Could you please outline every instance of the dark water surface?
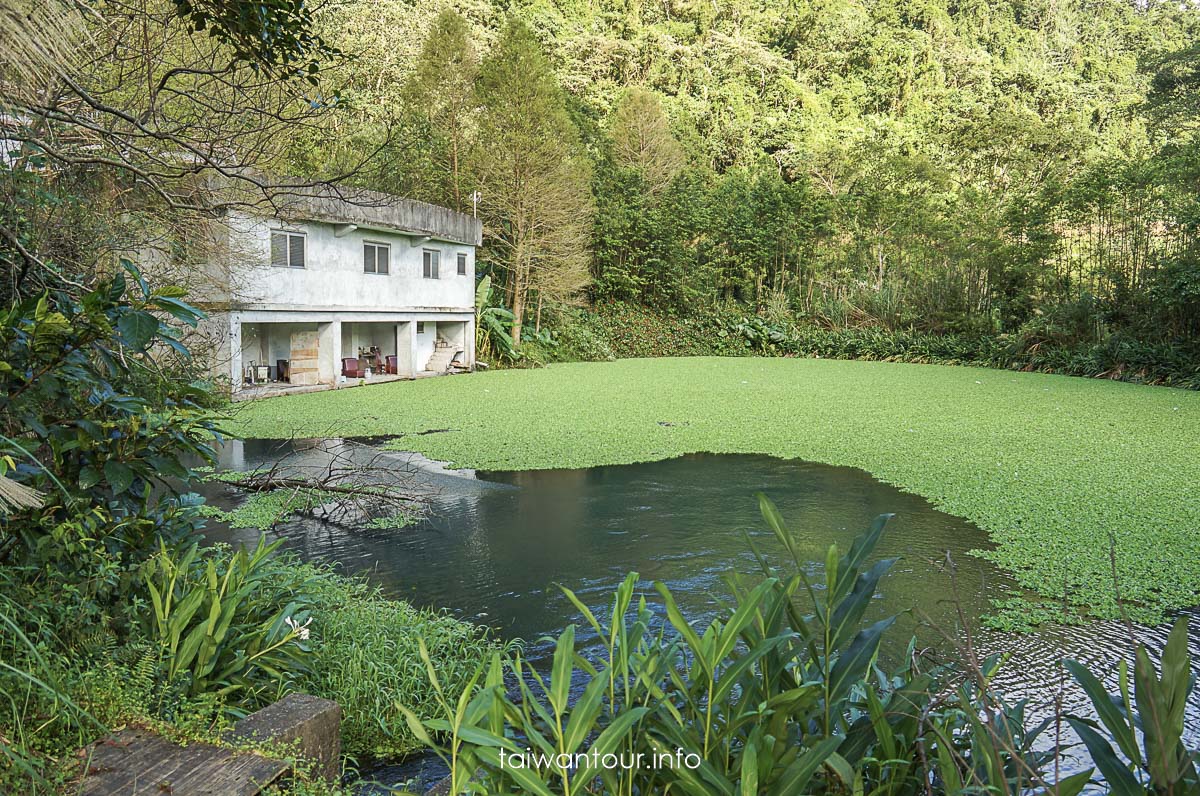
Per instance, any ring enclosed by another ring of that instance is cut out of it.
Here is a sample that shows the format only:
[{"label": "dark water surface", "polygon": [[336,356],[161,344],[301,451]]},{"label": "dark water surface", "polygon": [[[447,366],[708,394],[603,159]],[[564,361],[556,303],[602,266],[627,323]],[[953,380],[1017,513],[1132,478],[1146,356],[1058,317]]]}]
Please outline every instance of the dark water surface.
[{"label": "dark water surface", "polygon": [[[557,585],[568,587],[600,615],[620,582],[630,570],[640,573],[643,590],[654,603],[653,581],[667,583],[689,619],[707,619],[727,592],[720,578],[732,572],[752,574],[759,570],[743,534],[749,534],[772,563],[784,567],[782,551],[760,517],[755,493],[763,491],[776,503],[811,562],[806,569],[819,577],[826,547],[835,542],[843,551],[880,513],[894,513],[875,556],[900,558],[877,595],[878,612],[912,612],[892,634],[893,647],[883,654],[900,655],[911,633],[936,646],[944,632],[962,639],[960,615],[973,623],[1013,587],[1006,575],[969,552],[989,547],[988,535],[964,520],[936,511],[924,499],[895,489],[858,470],[762,456],[697,454],[660,462],[583,469],[510,472],[447,471],[413,454],[386,454],[357,443],[336,441],[232,442],[223,453],[223,466],[237,470],[266,466],[286,455],[290,467],[320,467],[332,455],[385,464],[389,478],[401,478],[429,496],[430,517],[417,527],[384,531],[342,527],[313,520],[293,521],[273,531],[305,559],[340,563],[347,572],[368,574],[390,594],[486,625],[504,639],[524,638],[530,659],[546,659],[550,645],[538,640],[576,622],[583,643],[591,633]],[[1061,680],[1057,660],[1069,656],[1089,663],[1098,674],[1111,672],[1120,658],[1131,659],[1131,631],[1118,623],[1093,623],[1083,627],[1051,627],[1032,634],[975,633],[980,652],[1009,653],[996,685],[1011,699],[1030,697],[1035,714],[1050,715]],[[1160,651],[1169,628],[1134,627],[1132,635]],[[213,538],[254,542],[259,532],[213,528]],[[1200,736],[1200,702],[1189,706],[1188,733],[1193,744]],[[1068,688],[1063,697],[1065,708],[1088,712],[1082,695]],[[1193,655],[1200,658],[1200,630],[1192,631]]]}]

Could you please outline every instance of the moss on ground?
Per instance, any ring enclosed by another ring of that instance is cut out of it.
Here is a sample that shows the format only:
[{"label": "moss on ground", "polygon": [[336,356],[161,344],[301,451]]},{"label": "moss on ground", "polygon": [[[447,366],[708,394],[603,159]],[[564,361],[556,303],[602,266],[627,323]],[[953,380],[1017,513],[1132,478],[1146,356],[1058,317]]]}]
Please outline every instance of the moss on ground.
[{"label": "moss on ground", "polygon": [[540,370],[501,371],[271,399],[238,405],[230,429],[249,437],[405,435],[392,445],[460,466],[487,469],[569,468],[657,460],[692,452],[760,453],[862,468],[882,480],[924,496],[944,511],[969,519],[990,533],[997,547],[985,554],[1032,590],[1105,618],[1118,615],[1109,551],[1112,537],[1121,593],[1137,618],[1156,619],[1164,609],[1200,604],[1200,393],[1097,380],[972,368],[853,361],[747,358],[679,358],[554,365]]}]

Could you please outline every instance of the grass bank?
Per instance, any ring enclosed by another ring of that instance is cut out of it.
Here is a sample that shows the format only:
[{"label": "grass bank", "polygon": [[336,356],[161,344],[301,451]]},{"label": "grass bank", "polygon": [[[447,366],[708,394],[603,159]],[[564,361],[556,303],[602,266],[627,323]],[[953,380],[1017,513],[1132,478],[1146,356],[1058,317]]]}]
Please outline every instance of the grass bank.
[{"label": "grass bank", "polygon": [[[294,691],[334,700],[342,707],[342,749],[352,767],[372,757],[397,758],[424,748],[404,718],[400,704],[427,720],[442,711],[418,648],[424,642],[440,682],[454,694],[465,688],[477,666],[499,648],[481,629],[444,614],[388,599],[362,578],[341,576],[327,567],[302,563],[287,555],[257,556],[250,582],[220,604],[231,610],[228,630],[215,634],[220,666],[236,670],[228,658],[255,643],[252,630],[270,625],[280,609],[304,622],[304,636],[286,639],[288,667],[269,666],[197,693],[189,671],[172,678],[166,673],[175,654],[136,626],[121,636],[108,626],[74,627],[48,616],[40,603],[55,596],[11,587],[0,595],[0,692],[9,697],[10,711],[0,722],[0,793],[74,792],[71,783],[80,771],[78,750],[124,726],[147,726],[175,741],[232,744],[224,734],[234,720]],[[207,562],[214,561],[216,576],[224,581],[228,556],[223,548],[210,551],[183,574],[175,605],[196,588],[206,589]],[[344,792],[302,779],[286,792],[334,794]],[[148,614],[150,601],[140,596],[130,609]],[[295,760],[294,749],[273,749],[270,756]],[[206,603],[196,613],[206,623],[211,610]],[[240,650],[220,651],[236,644]]]},{"label": "grass bank", "polygon": [[502,371],[281,398],[239,405],[230,428],[249,437],[403,435],[397,445],[464,467],[496,469],[568,468],[663,459],[690,452],[762,453],[861,468],[987,530],[997,546],[985,554],[1028,587],[1049,598],[1065,598],[1080,609],[1110,618],[1118,613],[1109,558],[1109,537],[1113,537],[1121,592],[1140,618],[1155,619],[1163,609],[1200,603],[1200,401],[1200,393],[1095,380],[984,369],[872,362],[755,358],[682,358],[555,365],[539,370]]}]

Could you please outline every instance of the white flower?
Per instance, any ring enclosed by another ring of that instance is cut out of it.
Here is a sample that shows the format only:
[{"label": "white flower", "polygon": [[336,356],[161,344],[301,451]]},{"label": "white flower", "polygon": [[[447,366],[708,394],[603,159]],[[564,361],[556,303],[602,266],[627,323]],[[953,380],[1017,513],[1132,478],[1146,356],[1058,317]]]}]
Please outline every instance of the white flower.
[{"label": "white flower", "polygon": [[313,621],[311,617],[302,625],[300,624],[291,617],[286,617],[285,622],[301,641],[309,639],[310,633],[309,627]]}]

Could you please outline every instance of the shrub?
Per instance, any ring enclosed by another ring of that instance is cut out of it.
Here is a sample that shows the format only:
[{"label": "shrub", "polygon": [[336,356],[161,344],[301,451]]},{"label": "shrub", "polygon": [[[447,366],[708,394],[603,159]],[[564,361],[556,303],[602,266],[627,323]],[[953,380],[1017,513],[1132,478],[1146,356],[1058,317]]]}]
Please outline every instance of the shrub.
[{"label": "shrub", "polygon": [[162,683],[176,683],[183,674],[183,695],[214,694],[228,701],[228,710],[241,715],[294,690],[338,701],[343,711],[343,748],[348,754],[398,757],[420,747],[395,706],[399,700],[429,715],[432,696],[415,639],[421,638],[438,661],[435,669],[442,680],[460,686],[494,648],[481,629],[438,612],[419,610],[404,602],[390,600],[364,580],[340,576],[329,569],[276,554],[279,543],[268,545],[261,539],[256,550],[233,552],[221,546],[198,556],[194,547],[177,563],[161,554],[147,566],[160,586],[150,585],[152,592],[167,593],[164,581],[183,568],[191,572],[174,585],[175,602],[168,606],[164,597],[153,597],[148,630],[163,650]]},{"label": "shrub", "polygon": [[294,682],[296,689],[340,702],[342,709],[342,747],[347,754],[395,758],[421,748],[396,705],[405,703],[421,717],[433,717],[436,706],[418,644],[420,639],[431,654],[438,679],[454,689],[462,689],[478,666],[496,648],[481,629],[439,612],[417,609],[406,603],[385,598],[379,590],[358,579],[345,578],[314,565],[293,565],[297,576],[315,585],[311,598],[313,620],[309,663]]},{"label": "shrub", "polygon": [[818,356],[826,358],[947,364],[992,365],[997,356],[998,345],[993,338],[938,334],[904,331],[891,332],[880,328],[870,327],[862,329],[833,330],[808,328],[794,330],[780,346],[784,350],[797,356]]},{"label": "shrub", "polygon": [[733,317],[719,311],[692,316],[656,312],[634,304],[615,302],[596,305],[592,308],[561,310],[554,322],[554,332],[560,346],[555,356],[561,361],[603,361],[618,358],[679,356],[742,355],[748,353],[740,341],[732,337],[727,329]]},{"label": "shrub", "polygon": [[842,329],[790,328],[752,316],[736,322],[730,329],[753,352],[768,355],[790,354],[796,356],[990,367],[1176,386],[1200,389],[1200,348],[1194,344],[1147,343],[1121,335],[1111,335],[1101,342],[1065,342],[1045,335],[1040,324],[1012,335],[991,336],[887,330],[879,327]]},{"label": "shrub", "polygon": [[196,511],[177,496],[178,480],[188,479],[190,463],[212,460],[216,423],[208,408],[213,398],[189,378],[196,366],[179,340],[185,329],[197,323],[201,313],[181,301],[182,289],[151,289],[134,265],[123,261],[123,269],[77,297],[55,290],[11,305],[0,324],[0,476],[40,493],[40,500],[11,513],[0,512],[0,565],[18,569],[31,580],[54,581],[53,600],[69,621],[54,625],[66,634],[107,622],[113,605],[127,599],[137,563],[156,549],[158,538],[181,539],[196,531]]},{"label": "shrub", "polygon": [[616,358],[608,339],[607,333],[594,314],[586,311],[572,308],[561,312],[554,326],[555,334],[559,344],[557,353],[560,359],[566,361],[610,361]]},{"label": "shrub", "polygon": [[1117,333],[1095,343],[1060,332],[1041,318],[1010,335],[920,332],[872,326],[834,329],[790,324],[777,313],[769,319],[758,315],[739,315],[716,307],[696,315],[683,316],[652,311],[637,305],[615,302],[589,308],[560,310],[554,320],[554,336],[560,345],[545,358],[561,361],[601,361],[628,357],[753,355],[810,357],[978,366],[1110,379],[1200,389],[1200,346],[1193,342],[1149,343]]},{"label": "shrub", "polygon": [[216,547],[199,556],[196,543],[180,555],[171,555],[163,543],[159,554],[144,564],[141,572],[151,605],[144,619],[144,633],[158,648],[164,681],[170,684],[184,678],[189,697],[207,693],[223,697],[237,693],[241,702],[254,704],[257,691],[285,684],[304,665],[307,613],[310,600],[301,588],[290,594],[281,594],[278,582],[270,583],[279,570],[268,559],[282,542],[268,545],[262,536],[253,552]]},{"label": "shrub", "polygon": [[1080,376],[1107,378],[1138,383],[1160,384],[1200,390],[1200,345],[1194,342],[1164,343],[1148,343],[1120,334],[1113,334],[1100,343],[1083,343],[1067,346],[1056,346],[1037,337],[1019,333],[1005,340],[1005,346],[997,359],[1000,366],[1015,369]]}]

